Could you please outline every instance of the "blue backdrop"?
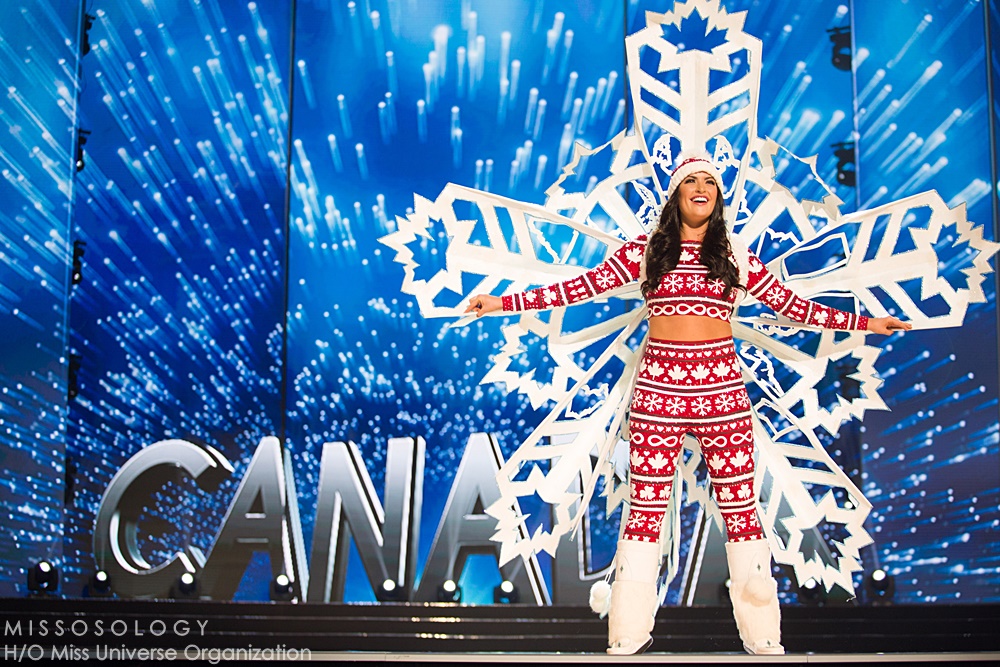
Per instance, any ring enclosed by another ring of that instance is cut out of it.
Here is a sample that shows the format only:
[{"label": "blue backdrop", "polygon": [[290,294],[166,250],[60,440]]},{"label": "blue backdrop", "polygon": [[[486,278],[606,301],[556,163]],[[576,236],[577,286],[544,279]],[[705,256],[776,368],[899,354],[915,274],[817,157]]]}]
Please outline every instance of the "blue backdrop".
[{"label": "blue backdrop", "polygon": [[[420,435],[428,443],[417,567],[425,561],[465,444],[473,432],[492,432],[507,455],[545,414],[499,386],[477,384],[503,340],[497,319],[457,330],[421,317],[413,300],[399,293],[402,272],[378,243],[419,196],[433,198],[448,181],[539,203],[569,154],[565,128],[577,100],[591,100],[574,139],[598,146],[630,123],[625,92],[623,36],[644,24],[644,11],[669,9],[652,0],[299,0],[290,4],[203,0],[24,2],[0,8],[2,75],[10,93],[3,103],[0,315],[8,343],[0,353],[0,451],[10,475],[0,494],[5,514],[0,595],[24,593],[24,567],[42,557],[57,559],[64,573],[61,594],[76,597],[95,565],[91,538],[98,502],[111,477],[136,452],[159,439],[182,438],[217,448],[233,465],[236,473],[213,494],[195,493],[184,478],[165,486],[143,519],[142,554],[157,563],[189,543],[208,549],[261,436],[277,435],[291,455],[306,545],[312,534],[321,446],[333,440],[354,441],[381,497],[388,438]],[[994,153],[996,52],[986,38],[1000,36],[996,2],[930,0],[890,3],[725,0],[728,11],[748,10],[746,31],[764,40],[760,130],[800,156],[818,155],[819,171],[851,212],[934,188],[996,238]],[[896,575],[898,602],[997,602],[1000,574],[995,547],[1000,515],[996,283],[989,277],[986,303],[973,306],[962,329],[920,332],[887,340],[879,367],[890,412],[870,414],[826,442],[874,503],[865,568],[881,565]],[[492,556],[472,559],[463,577],[468,601],[487,602],[500,576]],[[271,571],[264,559],[251,563],[237,597],[266,600]],[[617,530],[616,518],[593,524],[592,562],[606,564]],[[838,184],[836,148],[844,141],[856,144],[856,185]],[[375,598],[355,557],[349,564],[345,600]],[[834,62],[836,33],[850,36],[852,66]],[[446,238],[428,238],[420,260],[430,272]],[[79,58],[84,13],[94,16],[89,53]],[[75,171],[77,127],[86,129],[82,170]],[[77,284],[72,277],[74,241],[83,252]]]}]

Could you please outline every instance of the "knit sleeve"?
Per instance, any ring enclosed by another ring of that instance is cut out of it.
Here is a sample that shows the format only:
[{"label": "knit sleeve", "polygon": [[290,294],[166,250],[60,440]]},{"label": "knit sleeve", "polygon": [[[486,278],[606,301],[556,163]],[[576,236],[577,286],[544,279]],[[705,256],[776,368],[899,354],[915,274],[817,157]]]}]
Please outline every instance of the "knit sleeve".
[{"label": "knit sleeve", "polygon": [[835,330],[867,330],[869,317],[836,309],[798,296],[771,273],[759,258],[750,251],[747,291],[753,296],[779,314],[799,323]]},{"label": "knit sleeve", "polygon": [[543,310],[572,304],[588,300],[638,279],[641,261],[645,248],[645,243],[640,240],[625,243],[601,264],[574,278],[554,284],[502,297],[503,312],[519,312],[527,310]]}]

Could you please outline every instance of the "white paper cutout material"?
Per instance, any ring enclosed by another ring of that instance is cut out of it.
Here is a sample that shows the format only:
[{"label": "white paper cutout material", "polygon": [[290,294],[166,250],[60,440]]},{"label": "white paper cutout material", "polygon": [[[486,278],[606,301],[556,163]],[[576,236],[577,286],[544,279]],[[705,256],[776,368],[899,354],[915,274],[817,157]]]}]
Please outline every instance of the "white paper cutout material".
[{"label": "white paper cutout material", "polygon": [[[853,296],[872,316],[885,316],[891,306],[917,329],[960,326],[970,303],[984,302],[982,282],[991,271],[988,261],[1000,246],[982,238],[982,229],[967,222],[964,204],[950,210],[936,192],[925,192],[869,211],[840,215],[841,202],[816,174],[815,157],[800,161],[826,193],[820,201],[800,200],[774,179],[780,145],[755,136],[762,47],[760,40],[743,32],[745,12],[728,14],[718,0],[688,0],[665,14],[647,13],[647,27],[625,38],[634,129],[593,150],[579,145],[542,207],[448,183],[434,202],[417,196],[413,213],[397,220],[399,230],[381,239],[404,268],[403,292],[414,296],[426,317],[455,317],[459,326],[473,319],[462,314],[469,295],[511,293],[572,278],[585,270],[568,259],[603,244],[602,258],[655,226],[666,188],[665,176],[681,151],[708,150],[724,175],[730,227],[753,249],[776,218],[790,216],[795,230],[779,234],[792,246],[767,266],[804,298],[833,293]],[[627,447],[618,439],[638,354],[628,343],[647,315],[635,282],[605,296],[633,306],[622,314],[573,331],[565,327],[565,307],[544,316],[530,311],[502,330],[506,341],[483,382],[498,382],[527,396],[535,408],[552,403],[552,409],[497,475],[502,499],[486,511],[497,519],[495,539],[501,543],[501,563],[542,551],[553,554],[561,538],[576,528],[601,476],[609,514],[629,497],[622,477],[627,468]],[[830,590],[835,584],[853,592],[852,573],[861,570],[859,549],[872,541],[863,524],[872,506],[826,452],[815,433],[819,427],[836,434],[843,420],[863,417],[867,409],[885,409],[874,367],[880,349],[865,345],[865,334],[808,330],[816,352],[806,352],[790,336],[805,328],[784,319],[739,316],[732,322],[746,382],[755,383],[763,395],[754,405],[760,518],[777,562],[793,567],[798,582],[813,578]],[[691,436],[679,461],[675,487],[661,542],[672,578],[677,569],[680,495],[703,506],[719,527],[722,519],[706,484],[698,484],[695,472],[703,457]],[[853,400],[842,396],[831,410],[821,406],[817,389],[830,364],[852,356],[861,395]],[[707,21],[707,30],[726,31],[710,52],[680,49],[663,38],[664,26],[679,26],[695,12]],[[442,224],[448,236],[446,268],[427,280],[417,280],[412,245],[429,238],[433,225]],[[819,242],[837,244],[845,259],[808,276],[787,274],[785,262]],[[523,349],[522,340],[535,336],[543,339],[556,367],[549,383],[511,366]],[[799,552],[806,533],[825,523],[842,524],[841,539],[828,545],[834,562]],[[536,495],[554,507],[554,522],[527,537],[517,499]],[[578,167],[598,155],[610,161],[609,175],[588,192],[569,191]],[[966,245],[977,252],[964,285],[956,290],[937,271]],[[937,295],[948,305],[945,312],[932,316],[906,294],[901,284],[920,279],[920,302]],[[625,368],[611,387],[597,380],[598,370],[615,357]],[[610,338],[595,362],[583,367],[574,362],[574,353]],[[644,203],[634,212],[619,191],[626,184],[637,192]],[[895,252],[901,234],[909,234],[916,249]],[[730,80],[713,89],[711,72],[731,72]],[[953,226],[959,238],[945,248],[942,231]],[[746,202],[751,187],[762,196],[751,213]],[[475,207],[481,219],[463,219],[456,211]],[[583,398],[590,407],[573,412],[573,400]],[[924,215],[921,226],[911,225],[917,209]],[[642,52],[652,73],[639,67]],[[543,228],[561,230],[557,240]],[[515,481],[525,465],[533,470]],[[876,225],[885,226],[876,244]],[[755,303],[748,297],[739,312]]]}]

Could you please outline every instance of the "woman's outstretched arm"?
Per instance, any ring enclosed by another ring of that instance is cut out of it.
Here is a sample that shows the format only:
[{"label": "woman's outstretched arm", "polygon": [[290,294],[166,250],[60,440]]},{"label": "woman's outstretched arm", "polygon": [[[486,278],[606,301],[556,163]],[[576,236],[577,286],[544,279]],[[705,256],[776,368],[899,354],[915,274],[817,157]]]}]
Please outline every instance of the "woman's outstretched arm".
[{"label": "woman's outstretched arm", "polygon": [[767,268],[759,258],[751,252],[749,260],[749,268],[747,289],[749,293],[776,312],[800,323],[836,330],[854,330],[885,334],[912,329],[912,325],[894,317],[872,318],[836,309],[798,296],[772,273]]},{"label": "woman's outstretched arm", "polygon": [[644,237],[639,240],[626,242],[601,264],[574,278],[551,285],[501,297],[481,293],[470,298],[465,313],[475,312],[477,317],[499,310],[506,312],[520,312],[528,310],[543,310],[586,301],[638,279],[640,265],[645,248]]}]

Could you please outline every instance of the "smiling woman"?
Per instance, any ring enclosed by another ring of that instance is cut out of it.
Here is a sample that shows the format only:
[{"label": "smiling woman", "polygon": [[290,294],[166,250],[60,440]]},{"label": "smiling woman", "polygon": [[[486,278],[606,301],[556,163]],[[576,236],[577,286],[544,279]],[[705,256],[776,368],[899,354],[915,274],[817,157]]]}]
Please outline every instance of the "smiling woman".
[{"label": "smiling woman", "polygon": [[[655,338],[687,341],[723,338],[732,334],[726,313],[732,309],[731,291],[739,285],[737,266],[729,257],[730,251],[722,198],[720,194],[721,173],[706,155],[680,156],[677,167],[672,172],[667,190],[667,201],[661,214],[659,227],[650,239],[645,256],[645,278],[640,274],[642,291],[650,307],[650,335]],[[725,287],[717,293],[713,288],[699,298],[711,312],[710,317],[683,307],[671,292],[682,286],[676,282],[683,279],[681,274],[676,275],[665,294],[661,288],[661,279],[681,262],[691,259],[692,243],[700,244],[701,262],[695,260],[694,270],[708,269],[705,278],[721,280]]]}]

